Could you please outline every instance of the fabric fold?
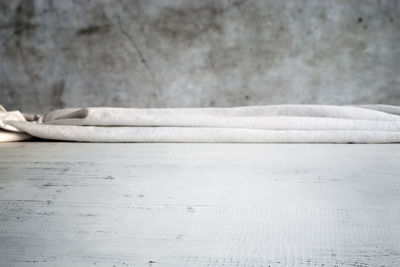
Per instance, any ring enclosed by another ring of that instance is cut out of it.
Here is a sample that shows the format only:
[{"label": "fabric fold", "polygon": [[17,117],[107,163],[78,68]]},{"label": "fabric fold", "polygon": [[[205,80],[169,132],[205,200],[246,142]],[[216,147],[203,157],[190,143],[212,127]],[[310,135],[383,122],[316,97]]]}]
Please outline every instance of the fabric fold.
[{"label": "fabric fold", "polygon": [[13,126],[6,123],[6,121],[26,121],[26,120],[23,114],[18,111],[11,111],[7,112],[4,107],[0,104],[0,142],[10,142],[27,140],[33,137]]},{"label": "fabric fold", "polygon": [[268,106],[253,106],[225,108],[170,108],[148,109],[124,108],[112,108],[108,107],[98,108],[72,108],[56,110],[45,114],[42,119],[44,123],[59,124],[74,124],[80,121],[85,121],[87,125],[124,125],[136,117],[141,116],[206,116],[229,117],[272,117],[277,116],[281,117],[285,116],[294,117],[312,117],[366,120],[377,120],[384,121],[399,120],[400,116],[382,111],[376,109],[380,107],[368,108],[348,106],[318,105],[270,105]]},{"label": "fabric fold", "polygon": [[54,140],[89,142],[168,142],[219,143],[329,143],[396,143],[400,142],[400,132],[380,131],[365,131],[349,130],[345,131],[315,130],[269,130],[234,128],[216,128],[194,127],[113,127],[58,125],[32,124],[28,122],[19,122],[15,121],[10,124],[34,136],[45,139]]},{"label": "fabric fold", "polygon": [[268,105],[266,106],[255,106],[224,108],[174,108],[152,109],[124,108],[76,108],[60,109],[41,115],[25,114],[2,111],[0,127],[8,132],[13,131],[48,140],[92,142],[221,142],[266,143],[276,142],[288,143],[400,143],[400,107],[385,105],[344,106],[322,105]]}]

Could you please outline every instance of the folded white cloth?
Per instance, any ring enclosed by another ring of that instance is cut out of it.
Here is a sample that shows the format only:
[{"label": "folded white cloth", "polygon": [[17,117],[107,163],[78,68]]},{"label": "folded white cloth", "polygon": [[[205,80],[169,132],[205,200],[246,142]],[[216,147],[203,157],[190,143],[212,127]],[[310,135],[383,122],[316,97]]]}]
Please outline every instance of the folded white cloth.
[{"label": "folded white cloth", "polygon": [[25,117],[18,111],[15,111],[7,112],[1,104],[0,107],[0,142],[4,142],[21,141],[26,140],[31,138],[31,136],[25,133],[10,125],[5,123],[5,121],[25,121]]},{"label": "folded white cloth", "polygon": [[34,117],[35,121],[26,121],[27,115],[5,115],[0,118],[1,122],[0,127],[10,131],[19,131],[39,138],[57,140],[95,142],[234,142],[257,143],[277,142],[294,143],[388,143],[400,142],[400,107],[383,105],[348,106],[307,105],[271,105],[267,106],[257,106],[226,108],[181,108],[159,109],[111,108],[73,108],[56,110],[43,115]]}]

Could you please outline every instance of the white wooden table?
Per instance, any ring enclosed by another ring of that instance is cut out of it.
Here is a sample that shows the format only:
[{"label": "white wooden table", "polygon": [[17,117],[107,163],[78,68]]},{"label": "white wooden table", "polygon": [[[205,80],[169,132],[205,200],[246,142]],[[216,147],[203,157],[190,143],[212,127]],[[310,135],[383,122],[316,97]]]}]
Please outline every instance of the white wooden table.
[{"label": "white wooden table", "polygon": [[400,266],[400,145],[266,144],[107,144],[23,142],[0,144],[0,266],[250,266]]}]

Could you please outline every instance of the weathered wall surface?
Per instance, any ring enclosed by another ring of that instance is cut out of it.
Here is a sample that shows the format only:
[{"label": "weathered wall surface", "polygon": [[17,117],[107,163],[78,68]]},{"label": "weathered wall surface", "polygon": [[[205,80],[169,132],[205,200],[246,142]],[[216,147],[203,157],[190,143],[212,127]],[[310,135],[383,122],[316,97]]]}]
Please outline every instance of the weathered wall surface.
[{"label": "weathered wall surface", "polygon": [[140,1],[116,0],[86,1],[72,0],[1,0],[0,5],[0,101],[9,109],[19,109],[32,112],[41,112],[65,106],[125,106],[148,107],[219,106],[290,103],[315,103],[340,104],[377,103],[400,104],[400,1],[295,0],[290,1],[274,0],[263,1],[251,0],[201,0],[144,0]]}]

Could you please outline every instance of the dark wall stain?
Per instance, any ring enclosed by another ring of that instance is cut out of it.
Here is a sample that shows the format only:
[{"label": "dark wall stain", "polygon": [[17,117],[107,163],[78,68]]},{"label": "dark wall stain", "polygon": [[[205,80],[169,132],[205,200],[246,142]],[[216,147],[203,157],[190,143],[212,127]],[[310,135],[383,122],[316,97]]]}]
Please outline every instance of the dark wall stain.
[{"label": "dark wall stain", "polygon": [[31,22],[32,17],[33,18],[35,14],[35,10],[34,1],[32,0],[21,0],[15,11],[15,14],[13,22],[11,23],[14,27],[14,34],[17,36],[21,36],[23,32],[34,29],[38,26],[32,23]]},{"label": "dark wall stain", "polygon": [[51,88],[51,106],[53,107],[60,108],[65,107],[65,103],[62,99],[62,97],[64,93],[65,88],[65,84],[64,80],[59,81],[55,82]]},{"label": "dark wall stain", "polygon": [[90,35],[98,33],[102,33],[103,31],[108,29],[111,26],[107,25],[90,25],[87,27],[79,29],[76,33],[78,36],[83,35]]},{"label": "dark wall stain", "polygon": [[202,8],[185,10],[181,9],[170,9],[162,12],[157,20],[152,23],[152,28],[164,37],[172,39],[175,41],[185,42],[190,42],[199,36],[209,31],[213,31],[217,33],[222,33],[223,29],[216,21],[217,17],[222,11],[212,6]]}]

